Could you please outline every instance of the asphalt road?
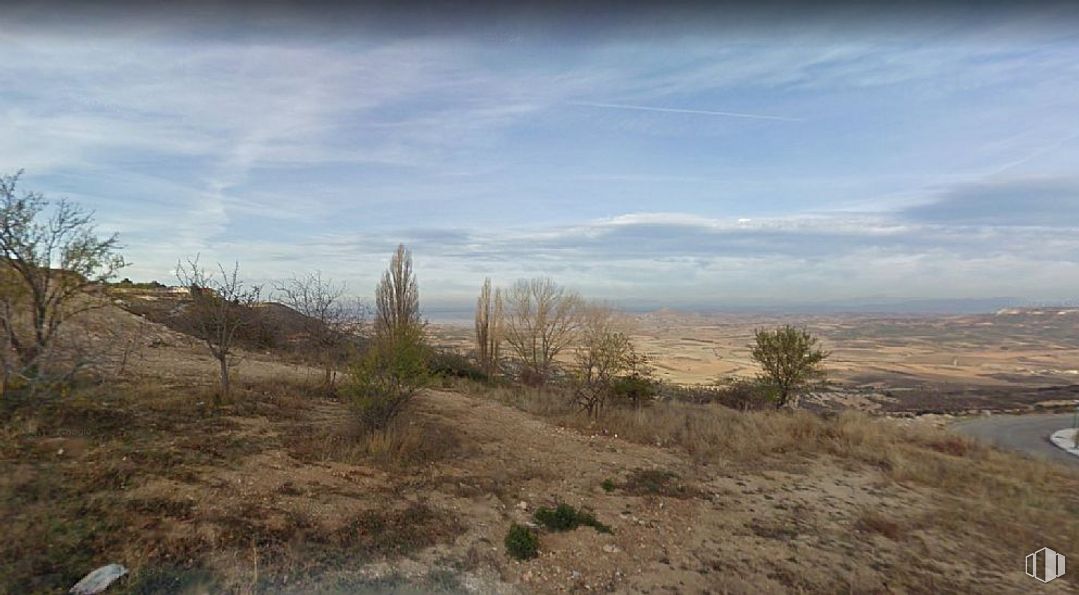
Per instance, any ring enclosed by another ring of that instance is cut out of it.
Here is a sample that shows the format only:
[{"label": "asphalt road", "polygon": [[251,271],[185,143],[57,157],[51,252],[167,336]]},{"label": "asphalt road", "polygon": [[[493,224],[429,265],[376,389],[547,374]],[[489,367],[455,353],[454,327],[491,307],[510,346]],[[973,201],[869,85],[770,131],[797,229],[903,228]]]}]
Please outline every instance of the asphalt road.
[{"label": "asphalt road", "polygon": [[1071,464],[1079,469],[1079,457],[1069,454],[1049,442],[1049,436],[1057,430],[1072,427],[1074,418],[1072,412],[1063,414],[995,415],[957,422],[950,427],[956,431],[1007,449],[1020,451],[1034,456]]}]

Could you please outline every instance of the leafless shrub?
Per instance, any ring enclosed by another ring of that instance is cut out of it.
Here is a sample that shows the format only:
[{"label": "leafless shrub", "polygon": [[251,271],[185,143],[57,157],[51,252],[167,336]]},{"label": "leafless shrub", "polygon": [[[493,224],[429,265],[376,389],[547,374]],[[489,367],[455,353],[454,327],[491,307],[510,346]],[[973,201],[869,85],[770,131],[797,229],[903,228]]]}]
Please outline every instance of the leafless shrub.
[{"label": "leafless shrub", "polygon": [[579,309],[580,325],[580,341],[575,351],[574,388],[575,398],[580,407],[593,417],[597,415],[613,394],[619,376],[629,370],[634,358],[634,348],[628,336],[621,329],[622,323],[614,309],[602,304],[590,304]]},{"label": "leafless shrub", "polygon": [[301,277],[295,277],[274,286],[278,299],[287,306],[304,316],[302,331],[305,350],[319,360],[324,370],[324,385],[332,388],[335,382],[335,371],[353,337],[357,334],[362,324],[364,312],[361,304],[349,302],[345,297],[346,286],[322,277],[321,271]]},{"label": "leafless shrub", "polygon": [[179,282],[190,289],[190,299],[183,313],[183,323],[191,334],[203,341],[219,364],[220,376],[220,393],[215,394],[215,405],[228,399],[230,394],[230,369],[235,363],[237,337],[241,330],[254,324],[253,308],[259,301],[261,290],[260,286],[248,286],[239,278],[237,262],[230,273],[219,264],[219,275],[214,275],[200,265],[197,256],[184,262],[178,262],[176,273]]}]

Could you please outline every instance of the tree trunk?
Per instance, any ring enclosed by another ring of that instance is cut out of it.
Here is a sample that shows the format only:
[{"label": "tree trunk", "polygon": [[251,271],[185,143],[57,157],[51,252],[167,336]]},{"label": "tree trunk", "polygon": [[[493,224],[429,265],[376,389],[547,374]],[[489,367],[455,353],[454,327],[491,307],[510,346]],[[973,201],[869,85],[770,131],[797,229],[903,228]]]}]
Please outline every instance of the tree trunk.
[{"label": "tree trunk", "polygon": [[221,405],[223,401],[228,400],[230,393],[230,386],[229,369],[226,356],[219,358],[220,371],[221,389],[220,393],[215,400],[215,405]]}]

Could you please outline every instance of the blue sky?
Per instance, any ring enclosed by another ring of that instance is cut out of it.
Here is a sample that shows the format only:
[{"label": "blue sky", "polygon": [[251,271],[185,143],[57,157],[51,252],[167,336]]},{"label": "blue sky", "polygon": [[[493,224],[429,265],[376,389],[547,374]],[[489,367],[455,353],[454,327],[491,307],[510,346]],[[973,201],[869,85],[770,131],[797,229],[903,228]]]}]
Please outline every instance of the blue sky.
[{"label": "blue sky", "polygon": [[803,26],[612,32],[591,36],[586,28],[551,37],[494,29],[480,33],[438,29],[415,34],[200,34],[171,25],[99,28],[40,26],[14,18],[0,26],[0,165],[7,174],[24,167],[24,186],[95,208],[101,230],[118,230],[132,264],[127,277],[168,281],[177,258],[200,253],[204,260],[239,261],[242,273],[259,282],[317,269],[346,282],[355,294],[368,295],[397,242],[412,247],[423,297],[434,302],[468,303],[486,275],[503,285],[523,276],[548,275],[593,297],[678,304],[806,302],[863,298],[966,298],[1012,296],[1032,300],[1068,300],[1079,293],[1079,35],[1047,13],[996,19],[929,20],[914,26]]}]

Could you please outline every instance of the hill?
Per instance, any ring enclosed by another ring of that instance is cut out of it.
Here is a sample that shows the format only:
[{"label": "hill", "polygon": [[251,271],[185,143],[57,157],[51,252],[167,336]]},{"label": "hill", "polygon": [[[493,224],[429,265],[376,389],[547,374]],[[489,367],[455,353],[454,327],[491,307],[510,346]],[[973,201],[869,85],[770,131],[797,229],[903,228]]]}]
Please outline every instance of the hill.
[{"label": "hill", "polygon": [[[216,411],[209,408],[215,363],[191,339],[114,307],[94,315],[106,322],[148,333],[143,354],[127,373],[109,382],[80,387],[69,397],[36,409],[7,410],[0,426],[0,512],[7,537],[0,544],[0,592],[64,591],[90,569],[108,562],[121,562],[132,570],[118,592],[352,592],[373,590],[467,592],[657,591],[757,593],[786,591],[921,592],[1016,591],[1030,585],[1017,560],[1047,543],[1063,551],[1079,550],[1079,475],[1064,468],[1003,453],[944,432],[851,414],[823,418],[811,414],[741,413],[717,407],[668,403],[591,422],[543,392],[452,381],[423,394],[404,423],[382,437],[362,438],[347,403],[318,389],[320,372],[265,353],[247,352],[237,370],[235,400]],[[507,556],[502,542],[511,523],[533,523],[536,510],[562,503],[589,510],[610,532],[585,527],[565,532],[541,530],[539,557],[519,563]],[[1045,592],[1067,590],[1060,580]]]}]

